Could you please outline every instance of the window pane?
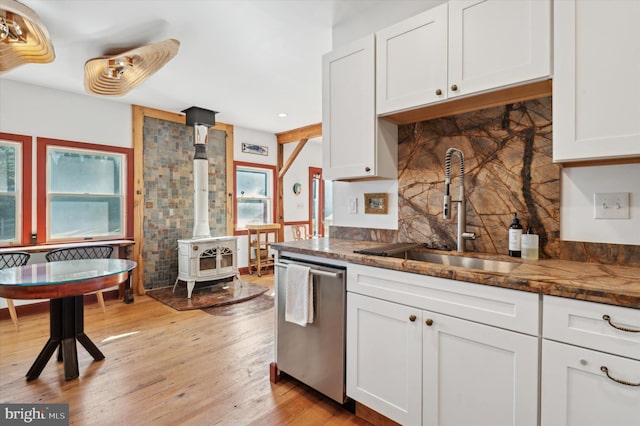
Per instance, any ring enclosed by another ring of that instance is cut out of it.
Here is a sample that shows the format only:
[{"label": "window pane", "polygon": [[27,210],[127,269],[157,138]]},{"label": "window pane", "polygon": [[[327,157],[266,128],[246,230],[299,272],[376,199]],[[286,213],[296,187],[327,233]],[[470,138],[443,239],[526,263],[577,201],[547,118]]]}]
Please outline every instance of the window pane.
[{"label": "window pane", "polygon": [[17,178],[20,166],[19,162],[19,148],[16,144],[5,142],[0,142],[0,240],[4,243],[18,241],[19,226],[18,219],[19,210],[17,193],[18,187]]},{"label": "window pane", "polygon": [[15,180],[16,176],[16,162],[17,148],[6,145],[0,145],[0,193],[15,192],[16,188],[16,184]]},{"label": "window pane", "polygon": [[81,153],[56,149],[49,149],[49,192],[57,193],[78,194],[121,194],[121,182],[122,160],[121,156],[102,153]]},{"label": "window pane", "polygon": [[240,198],[243,197],[266,197],[268,193],[268,176],[267,172],[259,171],[241,170],[237,170],[237,190]]},{"label": "window pane", "polygon": [[118,197],[63,196],[52,196],[50,200],[50,239],[61,239],[81,237],[122,236],[122,200]]},{"label": "window pane", "polygon": [[270,201],[266,199],[256,200],[255,199],[249,200],[240,200],[239,198],[238,202],[237,215],[238,213],[237,224],[238,228],[243,228],[250,224],[254,225],[259,224],[264,224],[269,223]]},{"label": "window pane", "polygon": [[16,228],[16,197],[12,195],[0,194],[0,241],[5,242],[15,241],[17,233]]}]

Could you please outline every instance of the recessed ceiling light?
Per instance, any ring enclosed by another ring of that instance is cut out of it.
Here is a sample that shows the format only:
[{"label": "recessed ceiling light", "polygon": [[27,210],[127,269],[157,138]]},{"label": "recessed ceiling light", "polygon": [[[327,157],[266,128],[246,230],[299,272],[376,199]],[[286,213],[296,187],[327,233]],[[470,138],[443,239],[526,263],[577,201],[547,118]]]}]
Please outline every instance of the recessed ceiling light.
[{"label": "recessed ceiling light", "polygon": [[280,113],[279,112],[278,117],[284,118],[288,116],[288,114],[286,113]]}]

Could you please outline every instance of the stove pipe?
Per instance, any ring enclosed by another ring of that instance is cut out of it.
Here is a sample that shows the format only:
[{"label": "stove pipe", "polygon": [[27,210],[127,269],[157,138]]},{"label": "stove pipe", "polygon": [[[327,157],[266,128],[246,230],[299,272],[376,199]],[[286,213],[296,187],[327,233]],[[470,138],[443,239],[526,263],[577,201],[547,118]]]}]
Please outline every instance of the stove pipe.
[{"label": "stove pipe", "polygon": [[208,187],[208,161],[207,154],[208,128],[215,125],[215,115],[217,112],[204,109],[197,107],[192,107],[183,111],[186,115],[186,125],[190,126],[194,126],[194,142],[195,152],[193,161],[194,175],[194,219],[193,238],[203,238],[211,236],[209,224],[208,201],[209,188]]}]

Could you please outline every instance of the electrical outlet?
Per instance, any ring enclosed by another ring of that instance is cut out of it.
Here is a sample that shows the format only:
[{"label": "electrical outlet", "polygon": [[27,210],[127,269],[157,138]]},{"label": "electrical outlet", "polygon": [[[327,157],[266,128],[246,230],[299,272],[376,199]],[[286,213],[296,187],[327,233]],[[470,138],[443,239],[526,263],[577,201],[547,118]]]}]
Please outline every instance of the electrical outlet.
[{"label": "electrical outlet", "polygon": [[594,219],[629,219],[629,192],[623,192],[621,193],[594,193]]},{"label": "electrical outlet", "polygon": [[357,198],[349,198],[348,203],[348,208],[349,214],[357,214]]}]

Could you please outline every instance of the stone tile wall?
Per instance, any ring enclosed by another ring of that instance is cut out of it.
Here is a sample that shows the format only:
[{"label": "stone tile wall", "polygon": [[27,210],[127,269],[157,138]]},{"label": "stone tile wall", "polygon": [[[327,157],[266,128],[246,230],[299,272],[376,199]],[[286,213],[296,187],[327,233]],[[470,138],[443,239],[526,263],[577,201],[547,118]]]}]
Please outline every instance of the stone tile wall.
[{"label": "stone tile wall", "polygon": [[[144,241],[143,252],[145,288],[155,288],[173,285],[177,276],[178,266],[177,239],[191,238],[193,230],[193,144],[194,132],[193,127],[145,116],[143,142],[144,150]],[[209,128],[208,144],[209,170],[209,202],[210,226],[212,236],[226,235],[226,136],[225,132]]]}]

